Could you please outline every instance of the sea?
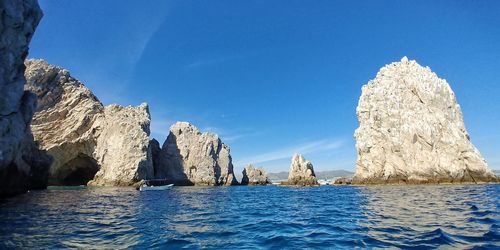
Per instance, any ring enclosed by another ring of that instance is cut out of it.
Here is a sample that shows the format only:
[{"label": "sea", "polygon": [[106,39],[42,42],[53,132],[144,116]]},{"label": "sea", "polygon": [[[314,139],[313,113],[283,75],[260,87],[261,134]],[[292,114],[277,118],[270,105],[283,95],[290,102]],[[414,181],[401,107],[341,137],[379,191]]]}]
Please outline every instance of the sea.
[{"label": "sea", "polygon": [[202,187],[173,187],[169,190],[141,192],[131,188],[61,188],[50,190],[33,191],[0,202],[0,249],[49,249],[72,248],[95,249],[374,249],[378,248],[425,249],[500,249],[500,185],[388,185],[384,186],[331,186],[309,187],[258,186]]}]

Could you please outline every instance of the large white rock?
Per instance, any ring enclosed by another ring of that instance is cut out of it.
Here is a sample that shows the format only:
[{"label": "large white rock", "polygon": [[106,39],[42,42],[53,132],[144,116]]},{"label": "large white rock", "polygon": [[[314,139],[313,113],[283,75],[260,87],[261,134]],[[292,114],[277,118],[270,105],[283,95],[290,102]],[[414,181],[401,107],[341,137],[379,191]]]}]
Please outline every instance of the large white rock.
[{"label": "large white rock", "polygon": [[282,184],[287,185],[293,185],[306,186],[319,185],[316,178],[312,163],[306,160],[303,156],[299,154],[295,154],[292,159],[289,172],[288,180]]},{"label": "large white rock", "polygon": [[149,148],[150,120],[148,105],[144,103],[135,108],[131,106],[125,107],[113,104],[105,107],[104,114],[103,129],[97,140],[97,146],[94,154],[101,168],[92,181],[88,183],[89,185],[114,186],[126,186],[131,185],[140,180],[154,178],[154,172],[152,159],[152,154]]},{"label": "large white rock", "polygon": [[24,75],[24,60],[28,52],[28,46],[35,29],[43,15],[36,0],[20,0],[14,1],[0,0],[0,198],[21,193],[31,188],[42,188],[46,186],[46,176],[50,158],[37,148],[29,127],[36,103],[36,96],[23,90],[26,81]]},{"label": "large white rock", "polygon": [[252,165],[251,164],[246,166],[242,172],[242,176],[241,185],[264,185],[269,184],[271,183],[267,175],[266,171],[262,168],[256,168]]},{"label": "large white rock", "polygon": [[205,132],[201,133],[196,127],[189,123],[185,122],[177,122],[171,126],[169,135],[163,145],[160,155],[160,166],[155,168],[161,171],[154,174],[156,178],[165,178],[170,181],[182,185],[233,185],[238,184],[234,175],[231,155],[229,147],[221,142],[220,138],[215,134]]},{"label": "large white rock", "polygon": [[357,114],[360,126],[355,132],[357,155],[356,170],[353,183],[426,183],[457,182],[480,182],[495,181],[495,176],[488,168],[484,159],[471,142],[465,127],[461,110],[456,100],[455,95],[446,81],[440,78],[427,67],[423,67],[415,62],[404,57],[401,61],[387,65],[380,70],[375,78],[362,87],[362,92],[357,109]]},{"label": "large white rock", "polygon": [[68,71],[59,67],[51,65],[42,60],[27,60],[26,65],[26,76],[27,82],[26,89],[32,91],[37,95],[39,104],[33,117],[32,128],[34,136],[43,149],[47,150],[54,159],[49,172],[49,185],[69,185],[86,184],[93,185],[122,186],[131,185],[143,179],[153,178],[153,165],[149,148],[149,134],[150,116],[147,105],[143,104],[137,107],[124,107],[117,105],[111,105],[104,107],[91,91],[76,79],[72,77]]}]

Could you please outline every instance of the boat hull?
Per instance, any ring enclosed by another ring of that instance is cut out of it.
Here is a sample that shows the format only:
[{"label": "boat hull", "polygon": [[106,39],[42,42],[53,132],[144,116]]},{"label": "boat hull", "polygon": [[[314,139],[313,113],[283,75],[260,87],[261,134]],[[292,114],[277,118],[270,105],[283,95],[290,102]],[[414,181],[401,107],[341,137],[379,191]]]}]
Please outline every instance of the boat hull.
[{"label": "boat hull", "polygon": [[166,190],[172,187],[174,185],[172,184],[168,184],[170,185],[156,186],[142,186],[138,189],[141,191],[155,191]]}]

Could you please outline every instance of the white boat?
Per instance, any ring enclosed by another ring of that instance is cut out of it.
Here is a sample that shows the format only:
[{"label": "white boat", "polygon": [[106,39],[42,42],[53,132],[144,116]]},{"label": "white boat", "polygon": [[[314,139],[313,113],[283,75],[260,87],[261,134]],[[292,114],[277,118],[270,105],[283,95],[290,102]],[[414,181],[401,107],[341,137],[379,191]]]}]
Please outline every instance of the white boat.
[{"label": "white boat", "polygon": [[168,184],[170,185],[154,186],[150,186],[144,185],[139,188],[140,191],[153,191],[166,190],[172,187],[175,184]]},{"label": "white boat", "polygon": [[326,185],[330,185],[331,183],[331,181],[326,179],[322,180],[318,180],[318,182],[321,186]]}]

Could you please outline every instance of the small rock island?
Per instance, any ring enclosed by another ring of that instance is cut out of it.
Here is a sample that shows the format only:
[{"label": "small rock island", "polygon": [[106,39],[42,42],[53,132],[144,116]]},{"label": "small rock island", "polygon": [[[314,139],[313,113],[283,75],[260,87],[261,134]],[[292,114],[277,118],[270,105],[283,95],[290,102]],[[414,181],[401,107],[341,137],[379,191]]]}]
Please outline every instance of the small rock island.
[{"label": "small rock island", "polygon": [[316,178],[312,163],[306,160],[303,156],[299,154],[295,154],[292,159],[292,160],[289,172],[288,180],[282,183],[282,185],[299,186],[320,186]]},{"label": "small rock island", "polygon": [[243,178],[242,176],[241,185],[264,185],[271,184],[271,182],[268,177],[266,171],[262,168],[256,168],[251,164],[250,164],[246,166],[242,172]]},{"label": "small rock island", "polygon": [[171,126],[169,134],[159,153],[159,165],[154,168],[160,171],[154,174],[156,178],[166,179],[170,182],[179,185],[237,185],[238,183],[234,174],[232,160],[229,147],[222,142],[218,135],[206,132],[202,133],[193,125],[187,122],[177,122]]}]

